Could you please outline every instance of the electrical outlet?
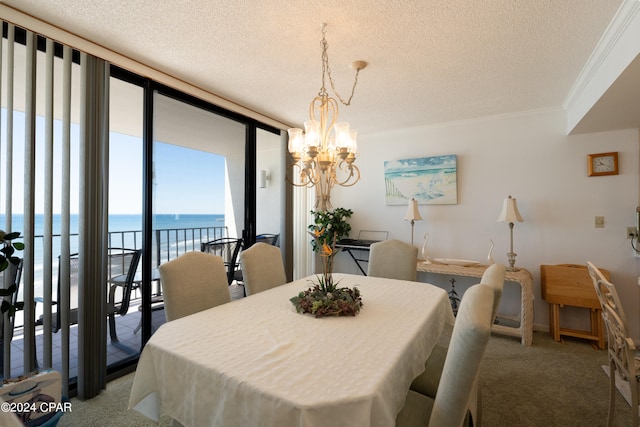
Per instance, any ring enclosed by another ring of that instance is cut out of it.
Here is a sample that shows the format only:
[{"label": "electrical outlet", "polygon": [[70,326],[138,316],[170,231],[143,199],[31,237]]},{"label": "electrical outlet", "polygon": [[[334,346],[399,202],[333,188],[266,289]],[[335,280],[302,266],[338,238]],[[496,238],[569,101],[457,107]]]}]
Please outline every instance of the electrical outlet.
[{"label": "electrical outlet", "polygon": [[627,239],[632,239],[636,237],[637,235],[637,231],[636,227],[627,227]]}]

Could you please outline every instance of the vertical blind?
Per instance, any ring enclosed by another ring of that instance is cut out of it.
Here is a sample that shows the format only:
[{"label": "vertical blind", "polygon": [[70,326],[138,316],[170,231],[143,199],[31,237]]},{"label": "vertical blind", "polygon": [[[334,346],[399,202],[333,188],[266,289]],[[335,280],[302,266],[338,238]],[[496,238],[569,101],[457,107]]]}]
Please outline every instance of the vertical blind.
[{"label": "vertical blind", "polygon": [[[0,123],[0,129],[3,125],[6,132],[4,136],[5,156],[4,168],[5,192],[5,230],[12,230],[12,164],[11,160],[13,157],[13,115],[7,113],[4,123]],[[13,99],[14,41],[15,27],[12,25],[8,25],[7,34],[7,49],[2,49],[4,43],[0,43],[0,51],[6,51],[6,61],[3,60],[4,56],[0,54],[0,81],[5,79],[7,88],[6,95],[6,102],[1,104],[6,106],[6,111],[13,111]],[[3,373],[6,377],[11,368],[11,341],[7,338],[13,336],[13,325],[7,312],[3,319]],[[10,280],[9,275],[4,275],[4,288],[10,287]],[[2,99],[2,94],[0,91],[0,104]],[[4,86],[0,84],[0,89]]]},{"label": "vertical blind", "polygon": [[84,398],[98,395],[102,389],[106,387],[106,305],[108,225],[107,221],[109,169],[108,154],[109,110],[108,96],[109,90],[109,73],[108,64],[104,61],[86,54],[81,54],[82,67],[80,135],[80,198],[79,215],[78,338],[78,396]]},{"label": "vertical blind", "polygon": [[[0,89],[0,102],[4,113],[0,122],[3,146],[0,150],[0,176],[4,183],[0,187],[4,192],[4,230],[20,231],[26,248],[19,256],[23,257],[21,292],[24,308],[17,314],[23,325],[23,362],[11,361],[10,339],[3,339],[3,373],[5,377],[29,373],[36,369],[52,367],[55,352],[60,351],[63,393],[69,396],[70,356],[70,335],[70,256],[72,249],[71,206],[77,202],[79,210],[78,250],[79,276],[78,348],[71,351],[78,354],[78,396],[87,398],[97,395],[106,385],[106,336],[104,297],[106,291],[106,247],[108,176],[108,63],[84,53],[79,62],[81,80],[79,85],[74,85],[73,49],[7,23],[2,23],[7,35],[0,45]],[[80,109],[78,145],[79,156],[72,157],[72,112]],[[4,314],[3,337],[11,338],[13,330],[11,319]],[[80,194],[72,194],[72,172],[79,169]],[[54,211],[60,211],[60,234],[54,234]],[[59,327],[61,349],[54,348],[52,337]],[[36,352],[36,328],[42,324],[42,339]],[[35,238],[36,218],[41,219],[42,235]],[[80,88],[78,94],[72,94],[72,86]],[[23,228],[16,230],[21,216]],[[15,152],[14,147],[23,147],[23,152]],[[58,281],[60,292],[53,293]],[[83,283],[100,284],[85,287]],[[36,265],[41,271],[36,278]],[[54,324],[58,312],[60,321]],[[36,295],[36,281],[40,292]]]}]

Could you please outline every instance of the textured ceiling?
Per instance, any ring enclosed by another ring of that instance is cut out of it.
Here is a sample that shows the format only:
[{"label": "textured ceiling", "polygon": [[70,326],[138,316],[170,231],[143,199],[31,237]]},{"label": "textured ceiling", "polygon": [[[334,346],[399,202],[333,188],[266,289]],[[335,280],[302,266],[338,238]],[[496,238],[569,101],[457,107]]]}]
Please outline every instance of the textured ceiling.
[{"label": "textured ceiling", "polygon": [[321,54],[320,45],[322,22],[328,23],[329,59],[337,89],[343,97],[348,97],[353,81],[352,61],[362,59],[370,64],[361,73],[351,107],[341,107],[340,118],[349,122],[363,134],[390,129],[454,121],[515,112],[560,107],[587,60],[623,0],[401,0],[378,2],[367,0],[216,0],[165,0],[154,2],[142,0],[0,0],[5,4],[282,122],[299,125],[307,118],[308,104],[321,86]]}]

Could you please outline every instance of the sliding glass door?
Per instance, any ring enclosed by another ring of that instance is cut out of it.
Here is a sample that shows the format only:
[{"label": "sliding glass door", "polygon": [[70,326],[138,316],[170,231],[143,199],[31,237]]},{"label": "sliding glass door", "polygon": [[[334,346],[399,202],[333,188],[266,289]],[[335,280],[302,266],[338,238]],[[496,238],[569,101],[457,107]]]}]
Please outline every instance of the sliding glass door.
[{"label": "sliding glass door", "polygon": [[[203,239],[219,237],[241,237],[244,224],[245,154],[246,125],[156,92],[154,96],[153,137],[153,229],[160,232],[159,253],[158,261],[163,262],[186,250],[200,250],[200,243]],[[223,236],[212,234],[215,230],[204,230],[210,228],[223,228]],[[173,230],[168,236],[165,230]]]},{"label": "sliding glass door", "polygon": [[[142,335],[139,328],[141,316],[139,287],[141,283],[139,273],[134,282],[127,284],[125,280],[113,280],[127,274],[129,265],[121,262],[128,259],[125,254],[142,249],[142,220],[143,178],[142,172],[143,150],[143,88],[137,85],[111,76],[110,81],[109,168],[108,226],[109,274],[109,291],[106,297],[110,311],[122,307],[121,313],[113,315],[113,322],[108,323],[107,346],[107,363],[108,373],[113,371],[137,358],[142,345]],[[139,262],[131,268],[139,270]]]},{"label": "sliding glass door", "polygon": [[[19,300],[25,304],[15,317],[3,316],[2,333],[3,376],[18,376],[36,367],[62,370],[65,383],[88,384],[82,395],[88,398],[100,392],[105,376],[133,366],[143,345],[164,318],[163,311],[154,311],[161,289],[158,281],[157,266],[218,237],[236,237],[250,244],[258,233],[280,234],[283,220],[283,168],[279,160],[281,140],[277,130],[129,72],[36,35],[4,23],[0,60],[0,228],[22,233],[26,244]],[[123,265],[124,255],[112,259],[115,250],[143,253],[132,267]],[[134,273],[127,289],[121,279],[130,271]],[[81,82],[91,80],[91,88],[82,88]],[[96,86],[101,89],[99,98],[94,95]]]}]

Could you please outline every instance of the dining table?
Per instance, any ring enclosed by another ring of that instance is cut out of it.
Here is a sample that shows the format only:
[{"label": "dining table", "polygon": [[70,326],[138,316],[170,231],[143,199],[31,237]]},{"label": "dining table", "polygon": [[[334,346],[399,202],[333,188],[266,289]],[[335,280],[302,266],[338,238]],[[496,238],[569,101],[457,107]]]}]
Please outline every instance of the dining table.
[{"label": "dining table", "polygon": [[356,316],[314,318],[311,314],[297,313],[290,299],[318,282],[318,277],[311,276],[166,323],[155,332],[141,352],[130,395],[129,407],[158,422],[161,412],[185,426],[393,426],[414,378],[424,371],[425,363],[446,324],[453,325],[454,318],[446,290],[426,283],[334,273],[333,277],[339,286],[360,289],[363,305]]}]

